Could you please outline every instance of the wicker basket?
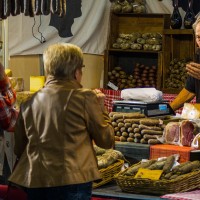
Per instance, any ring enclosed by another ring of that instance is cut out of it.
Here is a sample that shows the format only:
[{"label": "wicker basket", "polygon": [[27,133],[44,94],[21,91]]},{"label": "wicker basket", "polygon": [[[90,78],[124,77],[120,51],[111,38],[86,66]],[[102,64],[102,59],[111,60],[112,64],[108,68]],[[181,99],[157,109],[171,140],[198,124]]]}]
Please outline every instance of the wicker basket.
[{"label": "wicker basket", "polygon": [[162,195],[172,193],[184,192],[198,188],[200,188],[200,170],[195,171],[187,174],[181,175],[174,179],[168,180],[159,180],[157,181],[148,179],[136,178],[132,176],[123,175],[124,173],[127,169],[124,171],[120,172],[114,176],[114,178],[117,184],[121,189],[122,191],[132,193],[147,193],[151,194]]},{"label": "wicker basket", "polygon": [[105,184],[113,180],[114,176],[115,175],[120,172],[122,167],[124,163],[124,160],[118,160],[118,161],[111,165],[106,168],[101,169],[99,170],[101,174],[102,178],[102,179],[98,181],[94,181],[93,184],[93,188],[96,188]]}]

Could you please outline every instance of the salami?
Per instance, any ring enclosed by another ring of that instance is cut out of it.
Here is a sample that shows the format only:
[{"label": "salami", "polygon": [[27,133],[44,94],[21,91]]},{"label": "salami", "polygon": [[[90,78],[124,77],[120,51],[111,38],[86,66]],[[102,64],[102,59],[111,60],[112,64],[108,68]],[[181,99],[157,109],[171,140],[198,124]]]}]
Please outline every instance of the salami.
[{"label": "salami", "polygon": [[24,13],[24,0],[19,0],[20,4],[20,7],[21,13]]},{"label": "salami", "polygon": [[66,15],[66,0],[62,0],[62,9],[63,7],[62,13],[62,17]]},{"label": "salami", "polygon": [[20,0],[11,0],[11,15],[14,16],[21,14],[20,13]]},{"label": "salami", "polygon": [[20,14],[20,6],[21,8],[20,0],[15,0],[15,12],[14,10],[15,13],[13,14],[18,15]]},{"label": "salami", "polygon": [[41,0],[35,0],[35,7],[34,11],[35,15],[41,15],[42,14],[41,7]]},{"label": "salami", "polygon": [[3,14],[6,19],[10,14],[11,12],[11,0],[3,0],[4,2],[4,9],[2,10],[4,10]]},{"label": "salami", "polygon": [[61,0],[51,0],[51,6],[53,15],[54,14],[58,14],[59,15],[60,14],[61,4],[60,6]]},{"label": "salami", "polygon": [[50,7],[51,5],[50,0],[41,0],[41,11],[43,15],[47,15],[50,14]]},{"label": "salami", "polygon": [[35,5],[35,1],[37,0],[31,0],[31,3],[29,3],[29,15],[30,17],[34,17]]}]

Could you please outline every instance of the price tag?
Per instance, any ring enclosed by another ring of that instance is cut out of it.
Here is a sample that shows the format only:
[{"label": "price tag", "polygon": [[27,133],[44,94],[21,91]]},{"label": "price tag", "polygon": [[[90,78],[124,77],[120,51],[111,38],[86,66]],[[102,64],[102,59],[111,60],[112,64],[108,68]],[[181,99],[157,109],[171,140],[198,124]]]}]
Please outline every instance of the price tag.
[{"label": "price tag", "polygon": [[107,85],[114,90],[118,90],[118,87],[111,82],[109,81]]},{"label": "price tag", "polygon": [[137,173],[134,178],[144,178],[154,180],[159,180],[161,175],[163,171],[164,170],[153,170],[141,168],[140,167]]}]

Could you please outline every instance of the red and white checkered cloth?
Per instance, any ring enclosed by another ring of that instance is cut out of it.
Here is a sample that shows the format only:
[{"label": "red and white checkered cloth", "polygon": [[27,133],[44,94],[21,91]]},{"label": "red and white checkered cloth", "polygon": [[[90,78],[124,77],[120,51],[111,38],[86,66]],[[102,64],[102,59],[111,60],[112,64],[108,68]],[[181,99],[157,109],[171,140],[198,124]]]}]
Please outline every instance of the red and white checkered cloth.
[{"label": "red and white checkered cloth", "polygon": [[161,198],[173,199],[174,200],[200,200],[200,190],[195,190],[193,191],[180,193],[168,194],[161,196]]},{"label": "red and white checkered cloth", "polygon": [[113,101],[116,100],[121,100],[121,91],[119,90],[115,91],[115,90],[99,89],[105,94],[106,98],[105,96],[105,101],[104,103],[109,113],[110,111],[111,113],[113,106]]},{"label": "red and white checkered cloth", "polygon": [[[106,97],[105,100],[105,105],[107,108],[108,112],[111,112],[113,107],[113,101],[116,100],[121,100],[121,91],[119,90],[116,91],[114,90],[105,89],[101,88],[100,90],[104,93]],[[167,93],[163,94],[163,100],[168,101],[170,103],[174,100],[177,95],[178,94],[165,94]],[[182,110],[182,108],[181,108],[177,110],[176,109],[176,113],[177,113],[181,114]],[[191,103],[195,103],[196,102],[196,98],[194,98],[191,102]]]}]

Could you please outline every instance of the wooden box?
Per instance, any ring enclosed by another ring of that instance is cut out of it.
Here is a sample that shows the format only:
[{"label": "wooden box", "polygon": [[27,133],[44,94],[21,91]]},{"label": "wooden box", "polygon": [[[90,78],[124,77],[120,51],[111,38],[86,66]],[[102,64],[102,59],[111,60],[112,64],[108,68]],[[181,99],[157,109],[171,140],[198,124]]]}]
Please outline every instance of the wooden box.
[{"label": "wooden box", "polygon": [[[105,51],[105,58],[104,81],[104,88],[108,88],[110,89],[107,85],[110,80],[107,75],[117,66],[121,66],[122,70],[126,72],[127,75],[134,75],[134,70],[135,66],[139,63],[142,65],[149,66],[149,67],[156,66],[156,73],[157,77],[155,85],[156,89],[161,89],[162,79],[162,59],[163,55],[162,54],[162,49],[158,51],[148,50],[134,50],[130,48],[128,49],[119,49],[113,48],[113,45],[120,34],[129,34],[137,32],[142,33],[140,34],[147,33],[158,33],[163,35],[164,29],[168,29],[170,26],[170,14],[117,14],[111,13],[110,22],[110,30],[107,47]],[[161,39],[162,43],[163,46],[163,39]],[[122,87],[118,89],[123,89]]]},{"label": "wooden box", "polygon": [[[163,39],[163,78],[162,91],[166,93],[178,93],[183,87],[185,82],[183,79],[183,84],[181,85],[177,88],[172,88],[167,86],[166,81],[169,78],[170,74],[170,62],[176,59],[182,62],[181,60],[186,59],[188,62],[188,60],[192,60],[194,59],[195,47],[195,40],[194,31],[191,29],[179,29],[175,30],[171,29],[166,29],[164,30]],[[175,76],[175,79],[178,79],[178,76]],[[172,67],[173,69],[173,64]],[[181,73],[181,68],[180,71]]]}]

